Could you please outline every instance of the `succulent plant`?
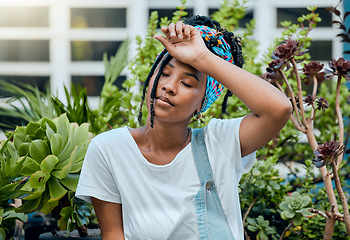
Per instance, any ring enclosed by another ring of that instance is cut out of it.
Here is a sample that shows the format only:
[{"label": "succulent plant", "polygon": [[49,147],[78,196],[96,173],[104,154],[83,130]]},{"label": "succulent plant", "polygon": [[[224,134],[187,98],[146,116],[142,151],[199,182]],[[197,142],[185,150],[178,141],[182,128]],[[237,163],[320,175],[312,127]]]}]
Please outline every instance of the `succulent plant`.
[{"label": "succulent plant", "polygon": [[326,142],[318,146],[314,153],[316,157],[313,160],[314,164],[315,162],[316,167],[321,167],[327,164],[327,163],[330,164],[335,161],[338,156],[343,153],[344,147],[344,145],[339,142],[335,140],[330,140],[332,141]]},{"label": "succulent plant", "polygon": [[13,137],[14,146],[21,160],[25,158],[24,163],[25,167],[19,172],[24,176],[29,176],[29,180],[25,184],[22,189],[31,192],[28,196],[24,197],[25,203],[17,210],[23,212],[29,212],[39,210],[45,214],[47,214],[58,205],[59,200],[70,190],[75,192],[83,161],[87,148],[92,136],[89,132],[89,125],[85,123],[80,126],[75,123],[70,123],[65,114],[52,120],[44,118],[36,122],[30,122],[26,127],[17,127],[16,131]]},{"label": "succulent plant", "polygon": [[296,227],[301,225],[303,220],[303,216],[310,216],[311,214],[308,207],[309,206],[311,202],[311,198],[310,197],[306,195],[302,196],[299,192],[293,192],[290,196],[286,197],[284,201],[280,203],[279,208],[282,210],[281,215],[282,219],[293,219],[293,223]]},{"label": "succulent plant", "polygon": [[325,72],[323,71],[322,70],[324,66],[325,65],[315,61],[311,61],[310,63],[306,64],[304,64],[304,68],[302,69],[305,76],[304,80],[306,85],[309,85],[313,78],[315,76],[319,84],[325,80]]},{"label": "succulent plant", "polygon": [[21,170],[24,166],[24,160],[26,159],[19,160],[15,150],[13,144],[10,140],[13,135],[13,133],[8,140],[0,142],[0,239],[6,239],[6,235],[8,235],[15,219],[20,220],[24,222],[27,220],[27,216],[23,213],[16,213],[13,206],[11,204],[11,199],[16,198],[28,192],[19,189],[23,186],[25,177],[19,174]]}]

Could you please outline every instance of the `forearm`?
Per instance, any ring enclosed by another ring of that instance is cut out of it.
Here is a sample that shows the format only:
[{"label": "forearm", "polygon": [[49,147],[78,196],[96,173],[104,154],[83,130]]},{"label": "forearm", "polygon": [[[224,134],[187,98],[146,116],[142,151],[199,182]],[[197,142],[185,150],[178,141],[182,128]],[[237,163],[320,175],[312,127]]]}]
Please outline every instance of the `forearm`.
[{"label": "forearm", "polygon": [[212,77],[218,81],[231,91],[235,95],[244,102],[244,103],[255,115],[260,116],[265,114],[269,116],[280,111],[290,111],[291,105],[289,100],[277,89],[267,82],[256,76],[224,60],[209,52],[193,63],[193,65],[196,69]]}]

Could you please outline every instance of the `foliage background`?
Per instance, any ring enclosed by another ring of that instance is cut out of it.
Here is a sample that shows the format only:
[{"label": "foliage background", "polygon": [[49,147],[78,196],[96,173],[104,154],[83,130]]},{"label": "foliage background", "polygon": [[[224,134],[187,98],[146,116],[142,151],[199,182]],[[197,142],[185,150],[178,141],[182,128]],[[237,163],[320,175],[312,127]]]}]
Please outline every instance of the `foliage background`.
[{"label": "foliage background", "polygon": [[[311,148],[307,143],[301,142],[302,136],[294,127],[292,123],[288,122],[279,135],[257,153],[258,160],[251,171],[243,176],[240,183],[240,198],[245,228],[245,234],[251,239],[279,239],[283,231],[293,222],[293,226],[284,234],[289,239],[322,239],[325,219],[319,216],[307,216],[302,210],[311,207],[324,211],[329,210],[329,204],[318,173],[314,171],[312,160],[314,156]],[[186,0],[182,0],[172,19],[165,18],[159,19],[157,12],[153,12],[150,17],[147,34],[145,38],[138,36],[135,40],[137,44],[137,55],[127,64],[128,41],[124,43],[114,57],[108,58],[104,55],[105,73],[105,83],[99,98],[99,106],[93,110],[89,108],[86,90],[72,88],[66,91],[68,105],[63,103],[57,97],[42,93],[35,88],[28,86],[17,87],[5,82],[0,82],[0,87],[7,91],[12,98],[7,101],[7,105],[0,107],[2,118],[0,125],[3,129],[13,129],[18,125],[24,125],[30,121],[37,121],[43,117],[53,118],[65,112],[69,120],[81,124],[87,121],[90,125],[90,131],[95,135],[108,130],[126,125],[133,127],[139,127],[137,120],[141,95],[140,87],[145,80],[155,58],[163,46],[152,37],[160,31],[157,29],[158,23],[162,26],[186,17]],[[242,38],[242,45],[245,62],[244,69],[260,77],[269,62],[273,47],[267,50],[264,58],[258,58],[258,41],[252,38],[255,25],[254,19],[249,22],[244,29],[238,27],[238,23],[246,14],[245,4],[248,0],[243,1],[231,0],[223,0],[220,9],[212,15],[213,19],[218,21],[227,29],[234,32]],[[338,128],[334,115],[335,94],[332,90],[336,87],[333,81],[329,80],[319,86],[318,96],[326,97],[330,104],[328,109],[315,119],[315,126],[322,134],[318,135],[318,141],[323,142],[331,140],[336,136]],[[211,118],[232,118],[246,115],[250,112],[241,101],[234,96],[229,98],[226,115],[221,112],[222,95],[203,116],[202,120],[192,120],[190,127],[200,127],[206,125]],[[301,177],[297,170],[291,170],[286,179],[281,179],[276,163],[297,162],[303,164],[306,173]],[[297,218],[289,217],[282,213],[284,209],[282,203],[303,202],[295,195],[290,194],[297,191],[301,197],[308,196],[313,202],[298,205],[294,208]],[[297,26],[285,23],[286,29],[281,37],[276,40],[276,44],[280,42],[287,36],[302,37]],[[128,67],[132,76],[124,82],[122,90],[115,86],[115,81],[124,67]],[[344,86],[341,92],[341,104],[345,118],[349,119],[348,89]],[[334,239],[347,239],[344,223],[337,223],[334,233]],[[341,171],[343,186],[348,187],[344,179],[349,177],[350,167],[348,163],[348,159],[344,159]],[[143,123],[148,113],[144,106],[143,110]],[[19,100],[23,107],[16,107],[14,100]],[[305,38],[306,46],[310,45],[311,38]],[[345,125],[345,132],[349,131],[349,120]]]}]

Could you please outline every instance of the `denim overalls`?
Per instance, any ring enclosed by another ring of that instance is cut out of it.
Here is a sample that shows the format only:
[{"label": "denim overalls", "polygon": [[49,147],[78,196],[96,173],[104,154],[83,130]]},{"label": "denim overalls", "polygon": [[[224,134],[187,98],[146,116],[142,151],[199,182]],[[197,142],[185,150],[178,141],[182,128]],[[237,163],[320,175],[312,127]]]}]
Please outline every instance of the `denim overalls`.
[{"label": "denim overalls", "polygon": [[206,240],[234,240],[234,238],[229,225],[214,184],[212,171],[207,152],[204,140],[204,128],[193,129],[192,137],[191,141],[193,154],[194,159],[201,185],[202,186],[194,197],[187,205],[183,213],[168,236],[166,240],[180,240],[184,239],[189,240],[195,239]]}]

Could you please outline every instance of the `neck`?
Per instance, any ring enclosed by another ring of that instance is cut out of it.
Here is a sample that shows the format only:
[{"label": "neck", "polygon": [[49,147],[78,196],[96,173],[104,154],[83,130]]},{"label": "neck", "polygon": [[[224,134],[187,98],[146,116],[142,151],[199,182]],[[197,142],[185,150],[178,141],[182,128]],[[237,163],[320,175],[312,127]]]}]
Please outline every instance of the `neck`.
[{"label": "neck", "polygon": [[150,127],[150,122],[148,121],[146,125],[142,129],[143,133],[144,145],[147,149],[154,151],[158,151],[159,150],[164,151],[184,148],[190,141],[191,130],[187,126],[187,124],[167,124],[156,122],[155,123],[153,128]]}]

